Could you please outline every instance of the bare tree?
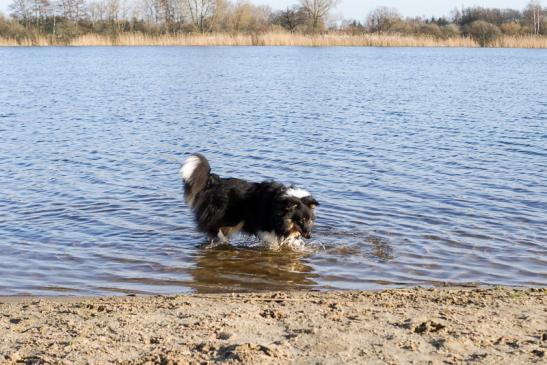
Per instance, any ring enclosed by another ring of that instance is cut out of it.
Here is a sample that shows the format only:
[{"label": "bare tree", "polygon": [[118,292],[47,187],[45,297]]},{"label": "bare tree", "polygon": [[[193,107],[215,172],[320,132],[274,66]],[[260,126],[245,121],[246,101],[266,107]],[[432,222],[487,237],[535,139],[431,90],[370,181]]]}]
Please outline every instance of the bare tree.
[{"label": "bare tree", "polygon": [[14,0],[9,6],[11,16],[24,24],[26,29],[28,29],[30,25],[33,13],[31,0]]},{"label": "bare tree", "polygon": [[85,0],[60,0],[59,5],[61,12],[61,16],[71,21],[75,22],[82,19],[86,16],[87,11],[86,10],[86,5]]},{"label": "bare tree", "polygon": [[104,0],[103,4],[104,14],[105,19],[108,23],[111,30],[112,34],[118,34],[124,30],[125,21],[128,15],[128,10],[126,4],[123,0]]},{"label": "bare tree", "polygon": [[92,23],[96,23],[101,21],[105,21],[107,18],[106,13],[107,15],[106,4],[104,1],[92,1],[88,3],[88,11],[90,19]]},{"label": "bare tree", "polygon": [[156,11],[155,0],[141,0],[138,6],[140,9],[144,19],[148,24],[156,24],[159,22],[159,18],[157,13]]},{"label": "bare tree", "polygon": [[228,4],[227,8],[222,12],[222,17],[217,19],[224,30],[235,33],[245,32],[250,33],[258,33],[267,30],[270,24],[269,21],[272,12],[270,6],[258,6],[254,5],[247,0],[240,0],[235,3]]},{"label": "bare tree", "polygon": [[247,27],[252,20],[252,5],[247,1],[238,1],[233,7],[230,12],[229,18],[228,25],[231,31],[236,33],[240,32]]},{"label": "bare tree", "polygon": [[369,31],[374,32],[381,32],[388,31],[390,27],[396,23],[401,20],[401,16],[398,11],[394,8],[384,7],[379,7],[372,11],[371,11],[367,17],[366,23]]},{"label": "bare tree", "polygon": [[121,5],[119,0],[105,0],[104,4],[106,19],[111,22],[117,22],[119,18]]},{"label": "bare tree", "polygon": [[292,33],[296,31],[298,27],[304,24],[306,20],[306,15],[301,7],[294,6],[292,7],[288,7],[284,10],[279,11],[274,13],[271,20],[273,24],[279,25],[284,28],[288,30]]},{"label": "bare tree", "polygon": [[328,14],[337,4],[339,0],[300,0],[300,4],[306,13],[309,23],[311,31],[315,33],[321,30],[324,24],[325,18]]},{"label": "bare tree", "polygon": [[450,19],[452,23],[459,24],[461,24],[462,20],[462,12],[457,7],[450,11],[449,15],[449,19]]},{"label": "bare tree", "polygon": [[33,0],[32,2],[33,18],[34,16],[35,25],[39,28],[44,24],[49,16],[52,15],[52,11],[53,7],[49,0]]},{"label": "bare tree", "polygon": [[185,0],[185,7],[191,22],[195,29],[203,33],[204,32],[210,30],[212,24],[211,20],[215,14],[217,6],[217,0]]},{"label": "bare tree", "polygon": [[543,9],[539,0],[531,0],[528,4],[525,10],[525,14],[529,17],[532,24],[533,30],[532,28],[532,33],[536,35],[540,34],[540,29],[543,22]]},{"label": "bare tree", "polygon": [[172,27],[172,22],[173,24],[175,15],[174,13],[174,3],[170,0],[156,0],[156,6],[157,10],[156,10],[159,15],[160,19],[165,23],[168,33]]}]

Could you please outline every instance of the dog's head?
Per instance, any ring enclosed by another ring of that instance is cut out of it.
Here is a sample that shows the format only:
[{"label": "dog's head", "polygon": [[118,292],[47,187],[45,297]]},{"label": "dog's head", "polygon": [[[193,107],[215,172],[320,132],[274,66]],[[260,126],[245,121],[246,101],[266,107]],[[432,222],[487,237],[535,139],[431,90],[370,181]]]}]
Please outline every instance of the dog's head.
[{"label": "dog's head", "polygon": [[298,191],[296,194],[294,189],[289,189],[283,200],[284,208],[284,214],[283,218],[284,224],[284,232],[283,234],[285,238],[298,238],[302,237],[307,238],[311,238],[311,232],[315,222],[315,209],[319,204],[316,199],[312,197],[309,193],[302,191]]}]

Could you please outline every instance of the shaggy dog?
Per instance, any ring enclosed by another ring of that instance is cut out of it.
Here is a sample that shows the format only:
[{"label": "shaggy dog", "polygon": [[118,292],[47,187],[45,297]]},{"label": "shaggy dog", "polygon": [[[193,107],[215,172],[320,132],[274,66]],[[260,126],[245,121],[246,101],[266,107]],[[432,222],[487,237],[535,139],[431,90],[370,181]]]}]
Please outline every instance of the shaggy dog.
[{"label": "shaggy dog", "polygon": [[315,218],[315,207],[320,204],[306,191],[271,181],[257,183],[235,178],[222,178],[212,172],[208,161],[202,154],[194,154],[185,160],[180,171],[184,186],[184,198],[193,211],[199,230],[207,234],[210,239],[218,239],[223,242],[228,240],[230,236],[238,232],[256,236],[267,243],[278,244],[291,240],[310,237]]}]

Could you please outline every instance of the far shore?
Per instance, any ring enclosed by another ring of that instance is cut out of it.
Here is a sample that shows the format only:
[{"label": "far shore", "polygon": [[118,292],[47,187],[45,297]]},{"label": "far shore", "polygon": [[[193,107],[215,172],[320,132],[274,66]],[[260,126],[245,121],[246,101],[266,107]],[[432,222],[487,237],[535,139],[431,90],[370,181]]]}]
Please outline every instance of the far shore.
[{"label": "far shore", "polygon": [[122,297],[0,297],[0,364],[170,364],[218,363],[234,364],[405,364],[409,363],[456,364],[522,364],[545,363],[547,356],[547,288],[520,289],[496,287],[493,288],[399,289],[379,291],[273,292]]},{"label": "far shore", "polygon": [[[16,39],[0,38],[0,46],[309,46],[316,47],[339,46],[372,47],[467,47],[474,48],[479,47],[478,43],[470,37],[438,38],[430,36],[409,36],[394,34],[362,34],[356,35],[335,33],[319,35],[313,35],[270,32],[272,33],[248,34],[208,33],[164,35],[155,36],[138,33],[121,33],[114,37],[105,35],[93,34],[86,34],[64,41],[56,39],[51,36],[37,36],[33,38]],[[510,36],[504,35],[487,46],[491,48],[547,48],[547,36]]]}]

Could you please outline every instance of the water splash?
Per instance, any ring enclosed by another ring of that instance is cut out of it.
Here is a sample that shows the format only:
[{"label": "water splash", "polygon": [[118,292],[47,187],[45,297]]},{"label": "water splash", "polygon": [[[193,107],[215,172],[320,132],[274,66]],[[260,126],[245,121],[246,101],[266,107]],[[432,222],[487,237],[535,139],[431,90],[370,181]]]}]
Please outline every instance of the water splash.
[{"label": "water splash", "polygon": [[284,252],[291,251],[297,253],[313,253],[325,249],[325,246],[318,240],[305,240],[301,238],[290,238],[283,240],[265,241],[250,235],[236,234],[227,241],[222,241],[214,239],[204,244],[202,248],[209,249],[214,249],[230,247],[238,248],[255,249],[267,250],[273,252]]}]

